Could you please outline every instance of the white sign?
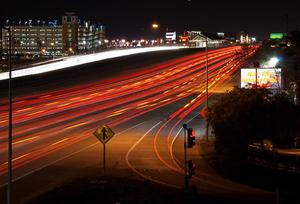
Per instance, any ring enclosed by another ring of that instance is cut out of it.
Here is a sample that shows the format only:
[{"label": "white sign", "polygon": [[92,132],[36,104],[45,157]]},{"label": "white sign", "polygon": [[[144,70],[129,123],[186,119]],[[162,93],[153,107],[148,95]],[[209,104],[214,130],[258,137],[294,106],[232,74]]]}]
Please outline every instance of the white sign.
[{"label": "white sign", "polygon": [[176,41],[176,32],[167,32],[166,35],[166,40],[169,41]]}]

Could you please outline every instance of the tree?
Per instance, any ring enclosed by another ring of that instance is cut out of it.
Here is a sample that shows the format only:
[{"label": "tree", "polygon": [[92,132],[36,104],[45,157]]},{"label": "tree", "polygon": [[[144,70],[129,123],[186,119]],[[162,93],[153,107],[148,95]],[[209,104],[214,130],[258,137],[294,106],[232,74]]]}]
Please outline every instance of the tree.
[{"label": "tree", "polygon": [[299,30],[295,30],[291,32],[289,38],[291,42],[296,48],[300,49],[300,32]]},{"label": "tree", "polygon": [[232,165],[237,164],[241,165],[247,161],[249,145],[254,142],[261,142],[266,139],[272,140],[275,145],[289,144],[294,136],[300,132],[298,124],[300,112],[299,108],[289,101],[287,96],[282,94],[271,97],[269,92],[265,89],[241,89],[235,88],[220,98],[212,107],[209,111],[209,120],[215,134],[215,148],[217,155],[221,162],[225,162]]}]

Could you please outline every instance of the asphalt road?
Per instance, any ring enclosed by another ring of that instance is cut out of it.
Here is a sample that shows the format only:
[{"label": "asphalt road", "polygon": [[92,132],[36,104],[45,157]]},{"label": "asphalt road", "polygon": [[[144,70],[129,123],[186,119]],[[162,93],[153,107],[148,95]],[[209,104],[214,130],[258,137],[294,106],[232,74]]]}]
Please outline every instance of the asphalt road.
[{"label": "asphalt road", "polygon": [[[14,125],[14,137],[13,174],[14,178],[13,193],[13,202],[18,203],[73,179],[97,172],[102,173],[102,146],[92,134],[97,127],[107,123],[117,133],[107,145],[107,174],[151,180],[160,184],[182,189],[183,183],[182,158],[182,133],[180,129],[183,122],[189,122],[193,126],[200,128],[204,125],[199,113],[205,100],[205,53],[194,50],[146,54],[111,60],[100,63],[95,63],[49,74],[15,80]],[[241,200],[266,201],[272,202],[273,197],[271,193],[234,183],[219,176],[204,162],[193,149],[190,154],[194,156],[199,166],[197,173],[192,182],[201,192],[212,195],[234,197]],[[255,53],[255,48],[243,50],[239,47],[230,47],[217,50],[209,51],[209,86],[211,95],[222,88],[226,82],[247,59]],[[5,135],[7,136],[6,101],[0,100],[0,168],[1,202],[5,199],[7,141]],[[6,92],[1,90],[2,95]]]}]

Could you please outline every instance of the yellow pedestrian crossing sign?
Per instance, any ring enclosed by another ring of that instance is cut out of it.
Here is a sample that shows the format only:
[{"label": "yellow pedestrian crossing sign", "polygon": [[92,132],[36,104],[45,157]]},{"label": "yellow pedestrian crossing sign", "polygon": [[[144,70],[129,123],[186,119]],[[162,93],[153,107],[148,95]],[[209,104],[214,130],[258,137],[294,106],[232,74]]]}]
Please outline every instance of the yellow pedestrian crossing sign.
[{"label": "yellow pedestrian crossing sign", "polygon": [[108,142],[115,134],[110,128],[108,125],[104,125],[100,127],[94,132],[94,134],[98,140],[104,144]]}]

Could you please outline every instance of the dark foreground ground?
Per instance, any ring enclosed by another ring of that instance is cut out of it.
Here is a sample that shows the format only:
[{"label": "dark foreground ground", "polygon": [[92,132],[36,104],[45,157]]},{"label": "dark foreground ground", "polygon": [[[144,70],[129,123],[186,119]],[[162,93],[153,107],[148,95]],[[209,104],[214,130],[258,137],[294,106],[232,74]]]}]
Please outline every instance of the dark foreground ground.
[{"label": "dark foreground ground", "polygon": [[198,193],[196,188],[191,187],[188,193],[181,189],[175,189],[163,186],[146,181],[133,180],[122,178],[114,178],[110,177],[106,178],[102,177],[92,177],[90,178],[85,178],[70,183],[57,188],[25,203],[30,204],[36,204],[41,203],[45,204],[62,203],[83,203],[88,204],[92,203],[115,204],[134,204],[138,203],[145,204],[164,204],[168,203],[177,204],[192,203],[213,204],[217,203],[244,204],[248,204],[245,201],[241,202],[226,198],[219,198]]}]

